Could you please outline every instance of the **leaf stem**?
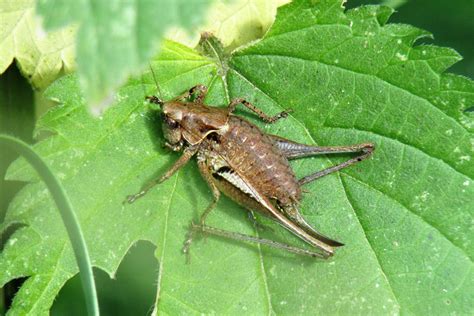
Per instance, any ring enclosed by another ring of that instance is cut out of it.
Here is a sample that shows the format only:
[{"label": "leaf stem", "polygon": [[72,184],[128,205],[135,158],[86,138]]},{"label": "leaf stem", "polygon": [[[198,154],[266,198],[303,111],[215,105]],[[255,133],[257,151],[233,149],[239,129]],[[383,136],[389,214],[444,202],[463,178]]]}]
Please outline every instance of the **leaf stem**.
[{"label": "leaf stem", "polygon": [[79,222],[64,189],[61,184],[44,161],[29,145],[17,138],[8,135],[0,134],[0,145],[5,145],[11,148],[20,154],[33,166],[47,186],[58,208],[69,237],[80,273],[84,293],[88,312],[89,315],[99,315],[99,308],[94,278],[88,250],[86,244]]}]

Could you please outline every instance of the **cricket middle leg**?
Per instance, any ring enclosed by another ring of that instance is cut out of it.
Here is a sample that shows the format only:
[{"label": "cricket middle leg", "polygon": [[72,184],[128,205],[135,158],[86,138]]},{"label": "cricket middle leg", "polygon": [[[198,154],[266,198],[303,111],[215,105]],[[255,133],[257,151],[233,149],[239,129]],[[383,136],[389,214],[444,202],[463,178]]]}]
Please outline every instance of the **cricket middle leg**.
[{"label": "cricket middle leg", "polygon": [[249,102],[242,98],[239,98],[232,100],[230,104],[228,106],[229,113],[232,113],[239,104],[243,105],[255,113],[256,113],[259,118],[268,123],[273,123],[282,118],[286,118],[288,115],[289,111],[283,111],[273,116],[270,116],[265,113],[261,110]]},{"label": "cricket middle leg", "polygon": [[187,99],[192,95],[197,92],[199,92],[198,93],[195,100],[193,101],[196,103],[202,104],[206,96],[208,91],[207,87],[201,84],[198,84],[187,91],[181,95],[173,99],[176,101],[181,101]]}]

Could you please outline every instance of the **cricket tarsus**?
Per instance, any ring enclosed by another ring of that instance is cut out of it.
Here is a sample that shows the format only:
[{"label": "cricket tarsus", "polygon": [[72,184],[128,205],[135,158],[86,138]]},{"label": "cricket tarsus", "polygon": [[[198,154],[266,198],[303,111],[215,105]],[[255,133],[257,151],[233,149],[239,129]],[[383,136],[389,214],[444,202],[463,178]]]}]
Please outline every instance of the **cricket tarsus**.
[{"label": "cricket tarsus", "polygon": [[189,227],[186,239],[183,245],[182,251],[186,256],[186,263],[189,264],[191,263],[190,247],[194,237],[195,231],[192,226],[196,225],[192,222],[191,222]]}]

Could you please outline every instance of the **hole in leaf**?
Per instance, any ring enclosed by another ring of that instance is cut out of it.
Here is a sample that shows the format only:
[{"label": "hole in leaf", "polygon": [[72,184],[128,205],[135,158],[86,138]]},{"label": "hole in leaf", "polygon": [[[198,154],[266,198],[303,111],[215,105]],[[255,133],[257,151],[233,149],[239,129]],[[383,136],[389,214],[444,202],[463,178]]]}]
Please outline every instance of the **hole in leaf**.
[{"label": "hole in leaf", "polygon": [[21,223],[12,223],[11,225],[6,228],[3,232],[0,232],[0,252],[2,251],[12,235],[19,229],[28,225]]},{"label": "hole in leaf", "polygon": [[464,110],[465,113],[470,112],[474,112],[474,105],[469,107],[468,107],[465,109]]},{"label": "hole in leaf", "polygon": [[14,297],[20,288],[23,284],[28,278],[26,277],[21,277],[12,280],[5,284],[3,288],[2,287],[3,293],[3,306],[5,307],[5,311],[9,309],[12,303]]},{"label": "hole in leaf", "polygon": [[[111,279],[107,273],[100,269],[94,268],[94,274],[97,288],[100,311],[101,315],[147,315],[151,313],[155,299],[157,275],[158,275],[158,264],[157,260],[154,256],[155,246],[149,242],[145,241],[138,241],[128,252],[121,263],[116,274],[115,279]],[[51,311],[51,315],[86,315],[87,313],[79,275],[76,275],[65,284],[55,301]]]}]

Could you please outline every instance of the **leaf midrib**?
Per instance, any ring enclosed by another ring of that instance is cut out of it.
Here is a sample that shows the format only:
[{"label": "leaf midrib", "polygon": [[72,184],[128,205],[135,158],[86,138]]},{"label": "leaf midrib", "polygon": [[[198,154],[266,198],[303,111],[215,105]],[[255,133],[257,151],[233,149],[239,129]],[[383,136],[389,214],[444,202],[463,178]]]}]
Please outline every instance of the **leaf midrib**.
[{"label": "leaf midrib", "polygon": [[340,183],[344,191],[345,196],[347,201],[351,208],[353,213],[357,219],[359,225],[362,229],[365,238],[370,248],[373,253],[379,267],[382,275],[389,287],[390,291],[399,310],[401,309],[401,305],[399,301],[397,296],[394,291],[393,286],[386,272],[383,267],[376,250],[375,249],[367,236],[366,231],[362,223],[359,218],[359,217],[351,200],[347,191],[346,185],[343,180],[340,173],[337,174],[339,183]]},{"label": "leaf midrib", "polygon": [[154,310],[153,314],[157,314],[160,300],[161,288],[162,279],[164,266],[164,261],[166,248],[166,244],[167,240],[169,215],[174,196],[176,190],[179,177],[179,169],[174,177],[175,179],[173,186],[171,190],[167,209],[165,213],[165,217],[164,224],[161,246],[162,247],[161,251],[160,258],[158,258],[159,262],[159,269],[158,273],[157,286],[155,304]]}]

